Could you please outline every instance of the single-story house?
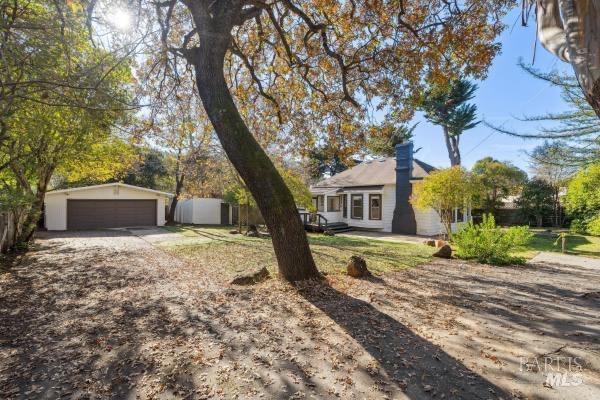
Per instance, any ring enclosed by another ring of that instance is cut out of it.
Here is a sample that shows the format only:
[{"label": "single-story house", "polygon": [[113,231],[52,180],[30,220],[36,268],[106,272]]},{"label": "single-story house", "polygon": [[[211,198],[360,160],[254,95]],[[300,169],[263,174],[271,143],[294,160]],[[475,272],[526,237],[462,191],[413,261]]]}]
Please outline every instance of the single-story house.
[{"label": "single-story house", "polygon": [[177,204],[175,214],[175,221],[182,223],[195,224],[220,225],[228,225],[232,223],[233,217],[233,210],[231,206],[222,199],[216,198],[190,198],[192,199],[180,200]]},{"label": "single-story house", "polygon": [[162,226],[166,223],[165,214],[172,194],[151,189],[120,183],[105,184],[50,191],[45,195],[45,227],[49,230],[59,230],[113,228],[143,226]]},{"label": "single-story house", "polygon": [[[319,214],[323,216],[329,223],[344,223],[352,228],[373,230],[385,232],[431,236],[443,234],[445,230],[438,214],[434,209],[420,210],[413,207],[410,202],[413,185],[418,183],[436,168],[413,158],[413,143],[408,143],[396,145],[396,157],[386,158],[362,162],[354,167],[319,182],[310,188],[313,198],[313,204]],[[452,230],[456,229],[459,223],[470,220],[470,209],[455,210],[455,219]]]}]

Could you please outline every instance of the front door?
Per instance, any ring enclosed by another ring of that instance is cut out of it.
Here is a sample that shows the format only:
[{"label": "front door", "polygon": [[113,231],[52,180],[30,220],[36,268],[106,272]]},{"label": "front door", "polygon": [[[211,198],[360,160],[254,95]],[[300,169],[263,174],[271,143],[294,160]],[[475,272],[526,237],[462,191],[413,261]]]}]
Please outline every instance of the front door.
[{"label": "front door", "polygon": [[341,196],[341,199],[343,203],[342,206],[343,218],[347,218],[347,195],[345,194]]},{"label": "front door", "polygon": [[232,219],[231,223],[234,225],[238,224],[239,214],[239,206],[233,206],[232,209]]},{"label": "front door", "polygon": [[221,225],[228,225],[230,224],[229,217],[229,204],[225,203],[221,203]]}]

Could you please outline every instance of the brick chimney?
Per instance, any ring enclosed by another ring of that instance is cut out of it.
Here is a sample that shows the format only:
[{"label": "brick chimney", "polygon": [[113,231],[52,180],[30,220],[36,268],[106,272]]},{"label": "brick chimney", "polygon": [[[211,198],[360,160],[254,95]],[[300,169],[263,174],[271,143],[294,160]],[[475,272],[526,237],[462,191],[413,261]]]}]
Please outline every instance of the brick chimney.
[{"label": "brick chimney", "polygon": [[409,141],[401,144],[397,144],[395,148],[396,152],[396,201],[392,224],[392,232],[403,234],[416,234],[416,225],[415,214],[412,206],[409,201],[412,193],[412,185],[410,182],[412,176],[413,160],[413,143]]}]

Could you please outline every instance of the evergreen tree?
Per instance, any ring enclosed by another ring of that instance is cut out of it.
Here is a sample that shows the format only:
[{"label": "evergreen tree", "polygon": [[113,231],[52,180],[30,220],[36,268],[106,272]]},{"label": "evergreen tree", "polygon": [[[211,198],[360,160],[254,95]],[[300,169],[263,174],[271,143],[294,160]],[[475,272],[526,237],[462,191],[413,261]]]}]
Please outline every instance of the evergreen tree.
[{"label": "evergreen tree", "polygon": [[434,84],[427,90],[421,103],[421,107],[425,113],[425,118],[431,122],[442,127],[451,165],[456,166],[461,164],[461,158],[459,146],[460,142],[460,137],[465,131],[473,128],[481,122],[476,120],[477,108],[475,104],[469,104],[468,101],[474,98],[474,94],[478,86],[465,79],[457,79],[445,84]]},{"label": "evergreen tree", "polygon": [[557,112],[551,112],[541,115],[529,116],[519,119],[526,122],[543,123],[538,132],[518,132],[489,125],[497,131],[510,135],[528,139],[544,139],[555,145],[552,159],[546,157],[542,154],[535,155],[536,159],[547,164],[557,163],[563,166],[585,166],[591,164],[600,157],[600,120],[584,95],[577,79],[573,75],[556,71],[545,73],[535,69],[520,62],[520,66],[532,76],[549,83],[561,90],[561,96],[568,106],[567,111]]},{"label": "evergreen tree", "polygon": [[397,125],[389,123],[385,123],[383,124],[372,128],[373,131],[369,136],[367,143],[367,147],[370,153],[377,156],[390,157],[395,157],[395,145],[404,143],[412,138],[414,130],[418,124],[410,126],[402,124],[403,125]]}]

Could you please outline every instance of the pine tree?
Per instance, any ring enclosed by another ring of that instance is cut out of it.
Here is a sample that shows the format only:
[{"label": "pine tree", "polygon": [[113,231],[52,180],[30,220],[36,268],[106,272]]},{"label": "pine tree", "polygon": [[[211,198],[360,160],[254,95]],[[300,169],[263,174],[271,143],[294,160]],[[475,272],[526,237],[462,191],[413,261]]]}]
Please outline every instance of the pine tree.
[{"label": "pine tree", "polygon": [[546,153],[546,155],[553,154],[552,159],[541,153],[536,155],[530,154],[536,161],[551,164],[559,163],[563,166],[583,166],[591,164],[600,157],[600,120],[592,107],[588,102],[575,76],[571,74],[552,71],[545,73],[524,64],[520,61],[520,66],[535,78],[545,81],[560,89],[562,98],[569,107],[566,111],[556,113],[552,112],[541,115],[527,116],[518,120],[528,122],[543,123],[542,127],[536,127],[539,132],[519,132],[488,125],[501,133],[528,139],[544,139],[555,145],[553,153]]},{"label": "pine tree", "polygon": [[448,151],[450,160],[452,166],[456,166],[461,164],[461,158],[459,146],[460,142],[460,137],[465,131],[473,128],[481,122],[476,120],[477,110],[476,104],[469,104],[468,101],[474,98],[474,94],[478,86],[465,79],[457,79],[445,84],[434,84],[427,90],[421,103],[421,107],[425,113],[425,118],[434,124],[439,125],[443,128],[444,137]]}]

